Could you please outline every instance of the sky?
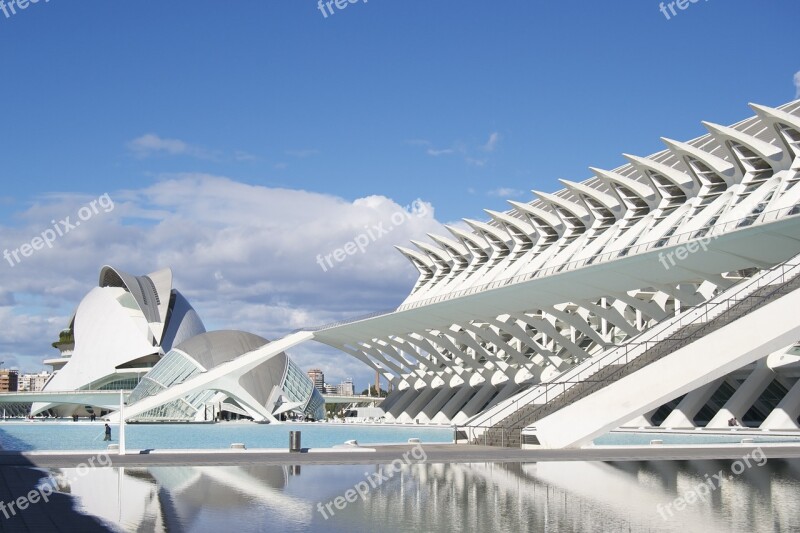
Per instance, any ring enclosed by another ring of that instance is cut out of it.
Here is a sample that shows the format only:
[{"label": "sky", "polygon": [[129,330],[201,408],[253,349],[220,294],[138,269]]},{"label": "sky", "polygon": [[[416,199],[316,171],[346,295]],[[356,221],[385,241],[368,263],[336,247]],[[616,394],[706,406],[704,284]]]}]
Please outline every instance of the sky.
[{"label": "sky", "polygon": [[[0,182],[0,249],[14,252],[0,261],[0,362],[23,371],[42,371],[42,359],[58,355],[51,345],[106,263],[136,275],[172,267],[176,286],[195,307],[208,329],[239,329],[275,339],[298,327],[316,325],[398,306],[413,286],[417,271],[394,248],[466,218],[486,220],[484,209],[506,210],[507,200],[532,201],[532,190],[555,192],[561,179],[589,179],[589,166],[612,169],[625,163],[622,153],[644,156],[662,150],[661,136],[685,141],[704,134],[701,119],[727,125],[751,116],[747,102],[776,106],[800,97],[800,44],[795,33],[800,7],[796,0],[686,0],[684,10],[651,0],[586,1],[360,0],[326,6],[314,0],[153,1],[43,0],[21,7],[6,0],[0,10]],[[331,384],[352,376],[359,390],[374,378],[361,362],[312,342],[289,351],[302,368],[321,367]],[[369,241],[353,254],[333,253],[358,239]]]}]

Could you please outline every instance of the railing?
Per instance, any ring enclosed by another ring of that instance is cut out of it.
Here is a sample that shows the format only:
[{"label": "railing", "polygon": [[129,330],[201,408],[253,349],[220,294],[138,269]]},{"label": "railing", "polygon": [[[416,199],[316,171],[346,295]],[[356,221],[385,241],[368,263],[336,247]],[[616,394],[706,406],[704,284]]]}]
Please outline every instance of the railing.
[{"label": "railing", "polygon": [[0,392],[0,397],[11,397],[15,395],[38,396],[69,395],[117,395],[121,392],[124,394],[130,394],[131,390],[99,390],[79,389],[81,390],[67,391],[20,391]]},{"label": "railing", "polygon": [[294,330],[290,333],[296,333],[308,331],[309,332],[315,332],[333,328],[343,325],[357,322],[380,316],[387,315],[397,311],[396,307],[391,309],[373,312],[348,319],[338,321],[318,326],[305,327]]},{"label": "railing", "polygon": [[[500,436],[499,443],[502,448],[507,444],[513,442],[514,435],[521,439],[521,429],[505,428],[500,427],[496,428],[487,426],[454,426],[454,444],[464,441],[468,444],[478,445],[482,444],[486,446],[492,445],[496,439],[496,435],[490,434],[490,430],[499,432]],[[485,431],[479,433],[481,429]],[[459,434],[463,432],[463,437]]]},{"label": "railing", "polygon": [[[789,261],[735,285],[708,302],[695,307],[670,320],[657,325],[626,343],[609,351],[597,359],[591,359],[563,373],[554,381],[543,384],[516,399],[490,415],[488,419],[475,417],[476,428],[496,428],[528,406],[539,406],[537,410],[545,408],[550,401],[565,394],[573,386],[580,383],[594,383],[607,384],[613,382],[610,378],[622,372],[627,365],[662,342],[672,340],[684,345],[709,333],[703,330],[712,326],[712,322],[745,301],[759,290],[778,284],[769,294],[759,295],[760,300],[752,305],[747,311],[760,305],[795,279],[800,273],[800,255]],[[603,380],[587,380],[602,370],[614,366],[618,367]],[[691,326],[697,327],[684,337],[675,337],[675,333]],[[661,357],[678,349],[671,346]],[[517,416],[515,422],[520,421],[524,416]],[[590,393],[602,387],[596,386]]]},{"label": "railing", "polygon": [[420,307],[505,286],[548,276],[561,272],[565,272],[586,266],[643,253],[654,249],[678,245],[695,240],[711,240],[728,231],[733,231],[753,225],[760,219],[759,224],[763,224],[800,213],[800,204],[794,206],[766,212],[755,218],[751,215],[719,225],[708,225],[692,231],[673,235],[667,238],[662,236],[658,239],[581,259],[567,262],[532,272],[498,280],[416,301],[403,304],[396,311],[402,311]]}]

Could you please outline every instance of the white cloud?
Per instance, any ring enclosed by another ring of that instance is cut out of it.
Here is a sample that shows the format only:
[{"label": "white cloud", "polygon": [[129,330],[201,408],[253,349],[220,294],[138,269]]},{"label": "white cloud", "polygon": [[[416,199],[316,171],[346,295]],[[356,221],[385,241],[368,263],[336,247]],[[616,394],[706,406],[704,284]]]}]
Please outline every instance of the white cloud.
[{"label": "white cloud", "polygon": [[798,71],[794,76],[794,83],[796,90],[796,98],[800,98],[800,71]]},{"label": "white cloud", "polygon": [[164,138],[152,133],[148,133],[130,141],[127,144],[128,149],[136,156],[142,158],[160,154],[189,156],[204,159],[208,159],[212,158],[212,154],[203,148],[191,145],[181,140]]},{"label": "white cloud", "polygon": [[523,195],[524,191],[512,188],[506,187],[501,187],[496,189],[488,191],[488,195],[493,197],[506,198],[518,197]]},{"label": "white cloud", "polygon": [[444,155],[451,155],[455,153],[455,149],[442,149],[428,148],[426,151],[427,154],[431,156],[436,157]]},{"label": "white cloud", "polygon": [[497,147],[499,143],[500,139],[500,134],[497,132],[492,132],[489,137],[488,141],[483,145],[482,149],[487,152],[493,152]]},{"label": "white cloud", "polygon": [[[50,346],[83,296],[95,285],[100,268],[107,263],[134,274],[144,274],[168,266],[173,268],[176,287],[191,301],[209,329],[240,329],[274,339],[298,327],[322,324],[396,306],[407,296],[417,276],[416,270],[392,246],[445,231],[435,219],[432,205],[413,213],[382,195],[348,201],[338,197],[305,191],[248,185],[222,177],[195,174],[166,176],[162,181],[136,190],[108,191],[116,206],[112,212],[102,214],[56,241],[51,249],[43,248],[13,268],[0,257],[0,316],[6,333],[0,340],[5,366],[16,366],[26,370],[39,370],[43,359],[58,355]],[[50,221],[72,214],[95,197],[53,193],[10,218],[19,222],[12,226],[0,226],[3,248],[15,249],[50,227]],[[328,368],[332,381],[353,376],[361,386],[373,377],[370,370],[359,362],[324,345],[311,344],[299,351],[298,364]],[[393,231],[370,244],[365,253],[354,254],[324,273],[317,263],[317,254],[325,255],[353,240],[365,227],[383,223]],[[402,224],[392,224],[392,215],[404,209],[408,214]]]}]

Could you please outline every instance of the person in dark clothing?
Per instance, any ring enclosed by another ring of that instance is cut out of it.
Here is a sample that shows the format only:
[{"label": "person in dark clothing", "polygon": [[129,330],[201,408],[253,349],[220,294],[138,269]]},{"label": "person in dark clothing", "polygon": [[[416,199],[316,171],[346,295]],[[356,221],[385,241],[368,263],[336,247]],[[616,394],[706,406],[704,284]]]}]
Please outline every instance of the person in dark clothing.
[{"label": "person in dark clothing", "polygon": [[104,441],[111,441],[111,429],[110,427],[106,422],[105,427],[105,434]]}]

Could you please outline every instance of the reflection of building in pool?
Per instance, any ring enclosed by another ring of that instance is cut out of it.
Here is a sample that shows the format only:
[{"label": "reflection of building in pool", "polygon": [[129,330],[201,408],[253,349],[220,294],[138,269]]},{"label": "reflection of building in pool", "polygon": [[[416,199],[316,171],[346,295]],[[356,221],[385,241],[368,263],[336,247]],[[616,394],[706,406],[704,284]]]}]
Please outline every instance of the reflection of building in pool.
[{"label": "reflection of building in pool", "polygon": [[769,530],[795,531],[800,525],[792,500],[800,479],[800,464],[796,461],[769,461],[773,469],[753,467],[726,482],[705,501],[686,506],[685,511],[676,511],[669,525],[657,512],[657,505],[666,505],[720,471],[731,472],[731,461],[666,461],[609,463],[595,462],[541,462],[534,464],[432,464],[414,465],[370,493],[364,504],[363,523],[388,523],[403,531],[661,531],[667,524],[678,530],[717,533],[752,529],[752,524],[769,524]]},{"label": "reflection of building in pool", "polygon": [[[69,324],[54,344],[62,356],[46,361],[56,372],[44,388],[44,392],[134,390],[127,403],[132,404],[145,398],[151,401],[166,389],[181,384],[190,377],[213,370],[220,364],[265,347],[270,341],[249,333],[229,331],[207,333],[197,313],[181,293],[172,287],[172,271],[167,269],[143,276],[134,276],[107,266],[101,270],[98,285],[83,298]],[[236,417],[273,421],[286,412],[313,418],[324,418],[323,400],[309,379],[284,353],[280,352],[237,376],[225,375],[204,388],[153,406],[138,416],[139,420],[168,420],[197,421]],[[34,403],[31,410],[32,414],[47,412],[61,416],[106,414],[110,406],[85,405],[77,402]]]},{"label": "reflection of building in pool", "polygon": [[264,521],[265,514],[270,515],[277,525],[282,519],[298,526],[310,522],[308,504],[283,493],[293,473],[299,472],[299,467],[266,465],[248,466],[182,467],[178,466],[143,468],[93,468],[80,475],[73,469],[60,470],[55,477],[64,481],[63,489],[78,497],[82,508],[87,512],[113,523],[122,525],[127,531],[229,531],[233,529],[244,530],[230,526],[232,520],[242,524],[262,524],[265,529],[279,531],[279,528],[267,527]]},{"label": "reflection of building in pool", "polygon": [[[73,469],[63,470],[64,489],[79,498],[82,509],[132,531],[299,531],[365,531],[381,523],[381,531],[693,531],[716,533],[751,530],[761,523],[770,531],[800,531],[800,516],[796,511],[796,497],[800,476],[800,462],[770,459],[763,467],[753,467],[729,478],[707,498],[689,503],[666,520],[656,510],[701,485],[715,474],[732,472],[732,461],[565,462],[458,464],[412,464],[388,477],[391,466],[303,466],[299,476],[298,467],[280,466],[93,468],[80,475]],[[384,479],[369,490],[366,498],[356,500],[326,520],[315,510],[317,502],[331,501],[368,477]]]}]

